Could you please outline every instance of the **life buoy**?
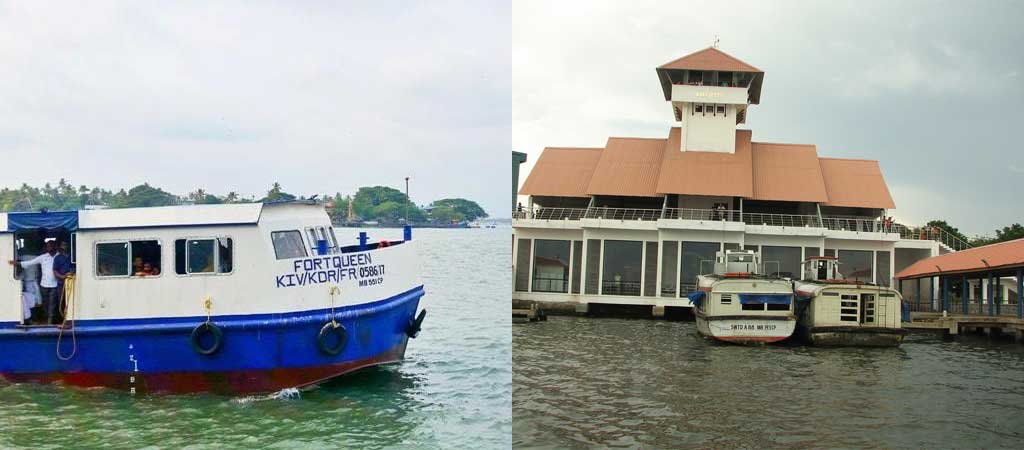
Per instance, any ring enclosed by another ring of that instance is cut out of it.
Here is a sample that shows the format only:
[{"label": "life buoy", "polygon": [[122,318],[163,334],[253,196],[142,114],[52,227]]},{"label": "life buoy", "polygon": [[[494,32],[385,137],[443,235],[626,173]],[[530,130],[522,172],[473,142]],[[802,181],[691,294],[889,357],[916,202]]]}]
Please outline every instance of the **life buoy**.
[{"label": "life buoy", "polygon": [[407,325],[406,330],[406,334],[411,338],[416,338],[421,330],[421,326],[426,314],[426,310],[424,308],[415,319],[410,319]]},{"label": "life buoy", "polygon": [[[342,325],[334,321],[325,324],[321,329],[317,338],[317,344],[320,351],[331,356],[335,356],[341,353],[345,346],[348,338],[346,328]],[[330,343],[332,334],[336,336],[334,346]]]},{"label": "life buoy", "polygon": [[[211,323],[207,322],[199,325],[194,328],[191,334],[190,340],[194,350],[201,355],[209,356],[217,352],[223,344],[223,332],[219,327]],[[203,336],[208,334],[212,337],[212,344],[208,347],[203,347],[202,340]]]},{"label": "life buoy", "polygon": [[378,248],[385,248],[390,246],[391,244],[389,240],[381,240],[378,244]]}]

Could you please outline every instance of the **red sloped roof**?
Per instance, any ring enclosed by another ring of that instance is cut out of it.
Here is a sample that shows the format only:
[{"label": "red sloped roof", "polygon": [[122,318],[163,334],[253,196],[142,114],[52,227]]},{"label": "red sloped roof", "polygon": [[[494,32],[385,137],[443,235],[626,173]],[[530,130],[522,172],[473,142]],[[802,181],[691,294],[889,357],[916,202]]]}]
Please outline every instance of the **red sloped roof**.
[{"label": "red sloped roof", "polygon": [[817,202],[824,203],[829,200],[822,174],[815,145],[762,143],[754,142],[752,146],[753,182],[753,200]]},{"label": "red sloped roof", "polygon": [[1024,239],[1015,240],[978,247],[928,258],[918,261],[896,274],[896,278],[904,279],[931,276],[1005,269],[1024,266]]},{"label": "red sloped roof", "polygon": [[608,140],[586,191],[592,195],[610,195],[644,197],[657,197],[656,188],[666,139],[634,138],[621,138],[613,137]]},{"label": "red sloped roof", "polygon": [[871,160],[863,160],[828,158],[819,158],[822,174],[824,178],[828,200],[825,205],[832,206],[893,209],[895,205],[881,172],[878,162]]},{"label": "red sloped roof", "polygon": [[736,153],[727,153],[692,151],[680,151],[680,144],[682,137],[681,128],[673,127],[664,147],[664,155],[656,189],[658,193],[667,194],[750,197],[752,193],[751,156],[751,132],[747,130],[736,130]]},{"label": "red sloped roof", "polygon": [[519,192],[522,195],[562,197],[589,197],[587,189],[603,149],[599,148],[557,148],[549,147],[544,149]]},{"label": "red sloped roof", "polygon": [[689,54],[658,67],[660,69],[710,70],[721,71],[756,72],[762,71],[714,47],[709,47],[702,50]]}]

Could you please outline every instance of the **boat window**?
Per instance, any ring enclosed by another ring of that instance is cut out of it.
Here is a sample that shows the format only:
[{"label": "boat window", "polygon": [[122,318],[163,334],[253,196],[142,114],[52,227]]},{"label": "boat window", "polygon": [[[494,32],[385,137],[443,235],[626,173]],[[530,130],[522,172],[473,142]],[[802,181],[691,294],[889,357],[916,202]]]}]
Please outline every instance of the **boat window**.
[{"label": "boat window", "polygon": [[131,253],[131,275],[139,277],[156,276],[160,274],[161,268],[161,247],[159,242],[155,240],[142,240],[138,241],[130,241],[129,246]]},{"label": "boat window", "polygon": [[741,309],[745,311],[761,311],[765,310],[765,303],[748,303],[741,305]]},{"label": "boat window", "polygon": [[176,262],[175,266],[177,274],[182,275],[229,273],[233,271],[233,242],[231,238],[223,237],[216,238],[180,239],[175,241]]},{"label": "boat window", "polygon": [[329,233],[333,247],[336,248],[340,245],[339,244],[337,240],[333,226],[328,228]]},{"label": "boat window", "polygon": [[326,231],[324,227],[318,227],[318,233],[322,238],[322,239],[327,241],[329,250],[332,252],[337,248],[337,245],[333,238],[333,236]]},{"label": "boat window", "polygon": [[317,236],[314,228],[310,227],[311,228],[307,228],[307,236],[309,240],[310,254],[317,255],[317,244],[318,240],[319,240]]},{"label": "boat window", "polygon": [[295,229],[290,231],[276,231],[271,233],[275,254],[277,259],[290,259],[306,257],[307,255],[300,232]]},{"label": "boat window", "polygon": [[101,277],[120,276],[125,276],[129,275],[130,266],[129,263],[129,248],[127,242],[118,242],[114,243],[98,243],[96,246],[97,261],[96,272],[97,276]]}]

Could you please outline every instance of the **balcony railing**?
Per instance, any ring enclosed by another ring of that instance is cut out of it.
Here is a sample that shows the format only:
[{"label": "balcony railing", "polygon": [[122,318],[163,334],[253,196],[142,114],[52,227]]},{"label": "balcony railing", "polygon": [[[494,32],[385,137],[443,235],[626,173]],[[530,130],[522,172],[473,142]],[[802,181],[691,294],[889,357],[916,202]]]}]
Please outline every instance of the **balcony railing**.
[{"label": "balcony railing", "polygon": [[821,228],[821,223],[818,216],[814,215],[801,215],[779,214],[757,213],[743,213],[743,222],[749,225],[761,225],[787,227],[810,227]]},{"label": "balcony railing", "polygon": [[702,221],[723,221],[738,222],[740,218],[740,212],[736,210],[710,209],[665,208],[663,218],[668,219],[693,220]]},{"label": "balcony railing", "polygon": [[657,220],[662,216],[662,209],[646,209],[624,208],[595,207],[588,208],[584,217],[590,219],[607,219],[618,220],[641,221],[652,221]]},{"label": "balcony railing", "polygon": [[557,220],[579,220],[586,214],[587,208],[559,208],[537,207],[530,210],[518,210],[513,213],[513,219]]},{"label": "balcony railing", "polygon": [[952,250],[957,251],[963,250],[972,247],[967,242],[939,227],[931,227],[927,226],[921,227],[909,227],[902,224],[895,223],[891,225],[892,233],[900,233],[901,239],[916,240],[933,240],[942,243]]}]

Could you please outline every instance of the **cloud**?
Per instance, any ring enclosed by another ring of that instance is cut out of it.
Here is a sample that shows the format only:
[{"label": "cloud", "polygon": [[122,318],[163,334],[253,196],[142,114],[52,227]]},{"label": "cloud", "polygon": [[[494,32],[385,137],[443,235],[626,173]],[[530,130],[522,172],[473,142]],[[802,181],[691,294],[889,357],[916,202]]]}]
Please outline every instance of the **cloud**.
[{"label": "cloud", "polygon": [[507,215],[507,151],[511,144],[510,63],[494,56],[510,52],[508,7],[500,3],[453,3],[346,2],[291,4],[260,2],[177,3],[159,5],[100,1],[87,4],[34,2],[0,4],[0,63],[4,67],[0,92],[0,148],[7,168],[0,185],[39,184],[63,177],[80,184],[126,187],[146,181],[182,193],[201,187],[218,194],[233,191],[260,196],[277,180],[289,191],[302,194],[349,192],[362,185],[402,186],[404,176],[412,176],[412,200],[422,203],[445,197],[463,196],[480,201],[491,214]]},{"label": "cloud", "polygon": [[519,1],[513,6],[513,149],[529,154],[522,173],[527,173],[545,146],[603,146],[609,136],[664,137],[674,120],[662,96],[654,68],[677,57],[705,48],[719,35],[721,49],[766,72],[760,105],[750,106],[747,124],[757,141],[817,144],[819,156],[878,159],[897,204],[896,216],[911,223],[941,217],[969,233],[984,233],[1024,217],[1013,176],[1002,169],[1018,157],[1019,139],[1015,132],[1024,118],[1024,112],[1008,106],[1024,102],[1024,88],[1014,78],[1024,70],[1017,43],[1024,40],[1024,31],[1016,23],[1024,14],[1024,4],[1001,2],[966,4],[957,2],[801,1],[744,3],[742,8],[723,2],[561,2]]}]

